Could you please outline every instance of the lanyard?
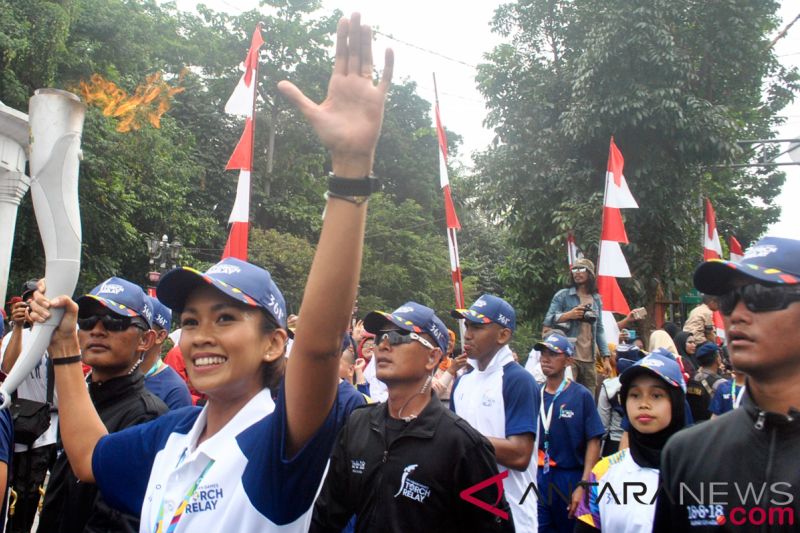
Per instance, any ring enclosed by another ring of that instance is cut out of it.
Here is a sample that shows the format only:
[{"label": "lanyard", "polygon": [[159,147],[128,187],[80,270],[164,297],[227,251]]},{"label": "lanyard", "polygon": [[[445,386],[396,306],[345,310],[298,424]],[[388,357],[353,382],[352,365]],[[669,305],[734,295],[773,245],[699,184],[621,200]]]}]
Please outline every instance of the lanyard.
[{"label": "lanyard", "polygon": [[[182,501],[178,506],[172,518],[165,528],[164,525],[164,503],[163,498],[158,512],[155,533],[173,533],[175,530],[191,498],[204,477],[216,460],[211,459],[195,481],[190,487]],[[175,468],[179,468],[187,454],[185,449]]]},{"label": "lanyard", "polygon": [[163,365],[163,361],[159,358],[153,366],[145,375],[145,379],[151,376],[157,372]]},{"label": "lanyard", "polygon": [[558,397],[569,384],[569,381],[565,377],[556,391],[552,401],[546,413],[544,410],[544,394],[545,386],[542,387],[540,393],[540,416],[544,430],[544,437],[543,446],[544,450],[543,469],[543,473],[547,474],[549,471],[550,454],[549,453],[549,431],[551,424],[553,407],[555,404]]},{"label": "lanyard", "polygon": [[743,395],[745,388],[744,384],[739,391],[738,396],[736,391],[737,387],[735,381],[733,381],[731,386],[731,390],[732,404],[734,409],[738,408],[741,403]]},{"label": "lanyard", "polygon": [[545,414],[544,408],[544,396],[545,386],[542,387],[540,393],[541,398],[540,405],[540,416],[544,430],[545,436],[545,442],[544,440],[545,450],[547,447],[547,440],[551,423],[553,407],[559,395],[561,394],[568,384],[569,380],[565,378],[561,383],[556,391],[551,404]]}]

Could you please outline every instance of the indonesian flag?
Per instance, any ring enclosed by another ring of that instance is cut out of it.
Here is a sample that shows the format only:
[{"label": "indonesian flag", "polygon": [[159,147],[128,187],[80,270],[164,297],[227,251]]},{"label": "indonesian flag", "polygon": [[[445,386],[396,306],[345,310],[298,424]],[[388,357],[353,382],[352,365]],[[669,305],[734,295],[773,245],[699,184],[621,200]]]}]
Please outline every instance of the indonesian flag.
[{"label": "indonesian flag", "polygon": [[703,240],[703,259],[707,261],[711,259],[720,259],[722,256],[722,250],[716,223],[716,216],[712,205],[709,199],[706,199],[705,206],[705,216]]},{"label": "indonesian flag", "polygon": [[732,261],[739,262],[743,259],[744,253],[741,245],[735,237],[731,236],[729,239],[729,244],[730,260]]},{"label": "indonesian flag", "polygon": [[631,311],[628,304],[618,285],[617,278],[631,277],[630,271],[620,245],[629,243],[620,209],[639,207],[631,194],[623,174],[624,160],[612,137],[610,143],[609,156],[606,180],[601,238],[597,276],[598,291],[603,301],[604,323],[614,322],[612,312],[626,315]]},{"label": "indonesian flag", "polygon": [[568,263],[571,268],[576,260],[584,257],[584,256],[580,249],[577,247],[573,233],[569,231],[567,238],[567,245]]},{"label": "indonesian flag", "polygon": [[259,23],[253,34],[250,48],[244,63],[244,73],[225,106],[225,113],[246,116],[244,131],[226,166],[226,170],[240,170],[235,201],[229,218],[230,232],[222,257],[234,257],[247,261],[248,249],[250,186],[253,157],[255,126],[253,112],[256,94],[258,65],[258,50],[264,43],[261,34],[261,28]]},{"label": "indonesian flag", "polygon": [[465,306],[456,231],[461,229],[460,223],[457,216],[452,199],[447,168],[447,140],[440,116],[438,98],[435,105],[435,116],[439,150],[439,164],[440,184],[444,196],[445,212],[451,273],[455,296],[456,307],[462,310]]}]

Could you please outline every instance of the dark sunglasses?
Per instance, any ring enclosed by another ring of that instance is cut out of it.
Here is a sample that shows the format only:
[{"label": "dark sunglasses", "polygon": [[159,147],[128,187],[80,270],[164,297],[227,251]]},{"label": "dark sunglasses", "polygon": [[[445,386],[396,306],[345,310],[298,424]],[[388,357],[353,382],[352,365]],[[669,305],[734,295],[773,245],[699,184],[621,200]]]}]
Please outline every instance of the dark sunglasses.
[{"label": "dark sunglasses", "polygon": [[406,334],[402,334],[399,330],[381,330],[376,336],[376,340],[379,345],[385,338],[390,346],[410,343],[416,341],[429,349],[434,349],[435,347],[427,340],[416,333],[410,332]]},{"label": "dark sunglasses", "polygon": [[145,331],[149,329],[141,320],[134,317],[116,317],[109,315],[94,315],[83,318],[78,318],[77,323],[80,330],[87,331],[92,331],[98,322],[102,322],[104,328],[110,332],[117,332],[124,331],[133,326]]},{"label": "dark sunglasses", "polygon": [[766,312],[786,309],[791,302],[800,301],[800,293],[795,286],[770,286],[759,284],[751,284],[735,288],[724,294],[719,296],[720,310],[724,315],[730,315],[741,298],[747,309],[752,312]]}]

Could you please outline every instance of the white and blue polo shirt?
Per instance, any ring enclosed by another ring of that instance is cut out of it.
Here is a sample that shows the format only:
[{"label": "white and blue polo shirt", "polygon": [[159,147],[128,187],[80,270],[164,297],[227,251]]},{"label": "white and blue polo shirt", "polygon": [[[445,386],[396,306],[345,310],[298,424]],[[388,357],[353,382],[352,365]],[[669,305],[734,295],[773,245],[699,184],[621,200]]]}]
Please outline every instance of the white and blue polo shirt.
[{"label": "white and blue polo shirt", "polygon": [[[501,438],[528,433],[537,434],[539,406],[539,390],[533,376],[514,360],[510,349],[506,346],[500,349],[483,371],[478,370],[475,361],[471,362],[473,369],[461,376],[455,383],[451,397],[450,408],[467,421],[484,436]],[[530,492],[523,505],[518,505],[530,484],[536,482],[537,460],[537,445],[535,444],[528,468],[524,471],[509,469],[509,476],[504,481],[504,487],[517,531],[537,531],[537,509],[534,491]],[[497,464],[500,471],[507,470],[504,466]]]},{"label": "white and blue polo shirt", "polygon": [[285,458],[285,400],[282,387],[276,405],[271,398],[269,390],[264,389],[247,403],[224,428],[198,446],[198,439],[206,425],[206,409],[186,408],[172,411],[149,423],[138,425],[103,437],[95,447],[92,460],[93,473],[105,500],[111,505],[129,513],[141,516],[140,533],[154,533],[161,519],[165,531],[183,502],[187,503],[174,532],[197,531],[289,531],[306,532],[310,521],[310,511],[325,471],[336,433],[343,421],[336,405],[312,439],[292,458]]}]

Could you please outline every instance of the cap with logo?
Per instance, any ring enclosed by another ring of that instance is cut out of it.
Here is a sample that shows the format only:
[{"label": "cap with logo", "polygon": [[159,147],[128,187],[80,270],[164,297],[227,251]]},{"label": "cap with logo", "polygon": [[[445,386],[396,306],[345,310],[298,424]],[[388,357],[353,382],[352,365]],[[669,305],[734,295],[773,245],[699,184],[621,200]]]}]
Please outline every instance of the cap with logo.
[{"label": "cap with logo", "polygon": [[450,312],[454,318],[466,320],[473,323],[484,323],[482,324],[496,323],[506,328],[514,330],[516,326],[516,317],[514,309],[510,304],[501,298],[488,294],[484,294],[475,301],[469,309],[456,309]]},{"label": "cap with logo", "polygon": [[679,365],[667,350],[663,348],[659,348],[633,364],[620,374],[620,383],[624,386],[628,386],[635,377],[643,373],[649,373],[664,381],[670,386],[686,391],[686,385]]},{"label": "cap with logo", "polygon": [[144,318],[148,326],[152,325],[153,311],[142,288],[134,283],[118,277],[113,277],[106,280],[91,290],[89,294],[84,295],[76,300],[79,307],[79,312],[86,312],[92,304],[98,303],[107,308],[113,313],[127,317],[134,317],[138,316]]},{"label": "cap with logo", "polygon": [[174,312],[182,313],[187,297],[198,286],[211,285],[226,295],[242,303],[263,309],[271,315],[282,329],[286,327],[286,308],[284,298],[268,271],[250,263],[234,258],[225,258],[210,268],[204,273],[189,267],[182,267],[174,269],[164,275],[157,287],[157,298]]},{"label": "cap with logo", "polygon": [[564,354],[568,357],[572,357],[574,354],[574,346],[568,338],[559,331],[552,331],[541,341],[534,344],[534,349],[540,352],[546,350],[559,354]]},{"label": "cap with logo", "polygon": [[364,328],[368,333],[376,334],[389,322],[404,330],[418,333],[426,333],[432,337],[442,352],[446,352],[448,347],[448,336],[447,329],[442,321],[437,317],[432,309],[416,302],[409,301],[390,313],[379,311],[374,311],[366,315],[364,319]]},{"label": "cap with logo", "polygon": [[160,302],[157,298],[147,295],[145,296],[153,312],[153,316],[152,325],[160,327],[160,328],[169,332],[171,327],[172,313],[170,309]]},{"label": "cap with logo", "polygon": [[701,264],[694,273],[694,284],[697,289],[706,294],[717,295],[723,294],[732,288],[732,281],[736,278],[741,276],[772,284],[788,284],[792,285],[800,283],[800,240],[775,237],[764,237],[749,248],[739,262],[717,259],[711,260]]}]

